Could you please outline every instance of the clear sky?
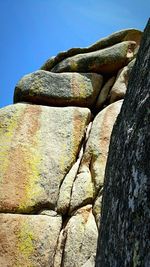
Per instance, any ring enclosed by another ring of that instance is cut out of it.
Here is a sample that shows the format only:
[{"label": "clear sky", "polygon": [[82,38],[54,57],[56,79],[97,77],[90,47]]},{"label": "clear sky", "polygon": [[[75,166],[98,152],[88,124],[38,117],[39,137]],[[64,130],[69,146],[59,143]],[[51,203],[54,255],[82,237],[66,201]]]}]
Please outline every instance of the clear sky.
[{"label": "clear sky", "polygon": [[66,50],[72,47],[82,47],[87,46],[101,38],[111,34],[112,32],[127,28],[137,28],[143,30],[150,14],[150,0],[128,0],[124,1],[120,0],[107,0],[103,1],[99,0],[0,0],[0,107],[8,105],[13,102],[13,94],[15,86],[18,80],[24,75],[39,69],[42,64],[50,57],[57,54],[59,51]]}]

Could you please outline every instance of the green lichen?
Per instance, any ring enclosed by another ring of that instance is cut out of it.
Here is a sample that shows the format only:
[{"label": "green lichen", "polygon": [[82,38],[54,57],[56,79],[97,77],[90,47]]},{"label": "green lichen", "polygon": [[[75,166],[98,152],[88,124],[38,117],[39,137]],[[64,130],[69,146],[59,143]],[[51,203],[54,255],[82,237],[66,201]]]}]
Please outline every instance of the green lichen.
[{"label": "green lichen", "polygon": [[86,83],[82,77],[79,82],[80,85],[79,98],[85,98],[88,92],[89,88],[87,82]]},{"label": "green lichen", "polygon": [[77,71],[78,67],[78,64],[74,61],[72,59],[71,64],[70,68],[71,70],[72,71]]},{"label": "green lichen", "polygon": [[[24,221],[26,222],[21,223],[21,228],[17,235],[18,241],[18,253],[22,255],[24,259],[24,260],[27,264],[25,265],[28,267],[33,267],[32,263],[31,262],[31,256],[33,255],[34,251],[34,246],[33,242],[35,239],[33,232],[31,229],[31,228],[28,223],[28,221]],[[16,262],[15,266],[21,266],[20,264]]]},{"label": "green lichen", "polygon": [[18,212],[24,212],[24,211],[28,213],[32,212],[34,207],[36,203],[36,199],[42,194],[42,188],[38,183],[38,182],[40,178],[40,169],[42,160],[40,154],[37,150],[36,153],[31,150],[30,151],[26,151],[25,156],[25,162],[27,170],[27,181],[25,186],[24,195],[23,199],[22,199],[20,204],[18,208]]}]

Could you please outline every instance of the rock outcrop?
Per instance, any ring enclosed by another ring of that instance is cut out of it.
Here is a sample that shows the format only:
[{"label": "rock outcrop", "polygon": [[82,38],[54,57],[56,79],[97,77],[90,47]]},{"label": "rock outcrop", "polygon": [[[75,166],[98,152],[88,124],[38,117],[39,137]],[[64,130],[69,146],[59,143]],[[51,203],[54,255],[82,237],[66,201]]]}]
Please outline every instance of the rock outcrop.
[{"label": "rock outcrop", "polygon": [[0,265],[4,267],[30,266],[35,267],[94,267],[99,225],[105,168],[108,152],[110,137],[113,126],[121,108],[131,70],[134,64],[142,33],[138,30],[130,29],[115,33],[101,40],[87,48],[75,48],[59,54],[45,63],[42,69],[23,77],[16,85],[14,96],[14,104],[0,110],[0,213],[0,220],[1,224],[0,233],[1,240],[0,245]]},{"label": "rock outcrop", "polygon": [[103,78],[100,74],[92,73],[64,73],[60,74],[48,72],[41,70],[28,75],[24,76],[19,82],[16,86],[15,93],[15,97],[14,101],[17,102],[23,101],[46,105],[65,106],[69,105],[88,107],[92,107],[94,104],[97,97],[101,89]]},{"label": "rock outcrop", "polygon": [[96,261],[96,267],[125,267],[129,266],[140,267],[150,267],[150,241],[149,237],[150,229],[150,146],[150,19],[143,35],[141,46],[133,69],[130,78],[127,91],[123,105],[114,127],[111,138],[109,155],[106,168],[105,184],[102,205],[102,213],[100,231]]}]

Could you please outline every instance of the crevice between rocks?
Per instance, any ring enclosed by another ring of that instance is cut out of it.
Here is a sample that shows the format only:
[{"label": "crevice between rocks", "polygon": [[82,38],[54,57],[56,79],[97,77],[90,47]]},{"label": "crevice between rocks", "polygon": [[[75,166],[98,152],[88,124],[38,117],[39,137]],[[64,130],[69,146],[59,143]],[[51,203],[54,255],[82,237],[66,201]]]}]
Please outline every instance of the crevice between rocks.
[{"label": "crevice between rocks", "polygon": [[[81,162],[84,152],[85,148],[85,141],[86,143],[89,135],[89,125],[91,125],[92,122],[90,121],[88,125],[87,123],[87,126],[86,126],[84,135],[80,143],[79,147],[75,161],[74,161],[69,169],[62,180],[59,187],[59,192],[60,190],[62,185],[67,175],[70,171],[75,163],[79,160]],[[91,120],[92,120],[92,114],[91,116]],[[83,149],[83,153],[82,151]]]},{"label": "crevice between rocks", "polygon": [[[89,138],[93,122],[91,121],[86,128],[85,135],[82,145],[83,151],[82,155],[79,157],[80,162],[79,163],[78,169],[73,182],[72,185],[70,197],[70,201],[68,209],[69,212],[70,208],[71,200],[73,189],[74,183],[77,177],[81,163],[81,162],[83,158],[86,146],[86,144]],[[80,151],[79,154],[80,156]]]},{"label": "crevice between rocks", "polygon": [[[84,153],[86,145],[87,142],[89,137],[92,126],[92,122],[91,120],[87,126],[86,125],[85,133],[80,145],[80,149],[78,153],[76,158],[76,162],[73,163],[70,169],[64,177],[61,183],[59,189],[59,193],[61,190],[61,188],[66,177],[69,173],[73,167],[75,163],[76,164],[77,162],[77,168],[75,172],[73,181],[70,193],[70,201],[71,203],[71,199],[73,188],[73,186],[77,176],[81,163]],[[65,215],[69,215],[68,214],[70,207],[70,202],[67,209],[67,212],[66,210]],[[58,198],[56,208],[57,210],[58,204],[59,196]],[[60,194],[59,195],[60,197]]]}]

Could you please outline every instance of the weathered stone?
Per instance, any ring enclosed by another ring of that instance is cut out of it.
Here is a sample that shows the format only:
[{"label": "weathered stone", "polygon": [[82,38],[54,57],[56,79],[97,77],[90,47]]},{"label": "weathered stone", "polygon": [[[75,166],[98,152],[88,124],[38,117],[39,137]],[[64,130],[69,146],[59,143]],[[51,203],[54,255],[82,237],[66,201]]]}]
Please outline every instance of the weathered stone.
[{"label": "weathered stone", "polygon": [[128,79],[128,68],[127,66],[125,67],[119,71],[115,82],[112,88],[111,87],[110,96],[110,103],[112,103],[120,99],[123,99],[125,95],[127,89]]},{"label": "weathered stone", "polygon": [[63,251],[65,246],[66,238],[66,233],[64,229],[65,228],[63,228],[60,233],[59,236],[59,238],[57,244],[56,252],[55,254],[53,267],[59,267],[64,266],[64,267],[66,266],[62,265],[63,261]]},{"label": "weathered stone", "polygon": [[[80,189],[80,180],[77,175],[81,161],[83,157],[84,149],[86,143],[89,137],[92,125],[92,123],[91,121],[87,127],[85,136],[83,144],[79,153],[79,154],[78,158],[76,162],[72,167],[64,179],[64,180],[61,186],[58,200],[57,207],[57,211],[64,214],[68,212],[72,212],[72,208],[71,197],[73,188],[74,180],[76,185],[77,184],[78,189],[76,188],[77,192],[78,190],[78,195],[76,201],[80,203],[80,199],[82,193],[83,196],[82,189],[81,187]],[[88,188],[88,184],[90,187],[90,183],[88,182],[87,181],[87,176],[85,177],[85,181],[87,184],[87,191],[83,193],[87,196],[89,195],[90,189]],[[81,180],[83,178],[82,176]],[[84,202],[87,203],[87,202],[88,201]],[[79,185],[78,183],[79,181]]]},{"label": "weathered stone", "polygon": [[98,232],[94,217],[92,213],[92,207],[93,206],[89,205],[78,210],[71,218],[67,224],[65,229],[66,235],[66,240],[63,253],[62,266],[69,267],[80,267],[87,262],[90,257],[94,256],[96,250],[97,242],[97,232]]},{"label": "weathered stone", "polygon": [[22,102],[22,101],[46,105],[62,106],[73,105],[78,106],[91,107],[94,103],[100,91],[102,84],[103,79],[102,76],[95,73],[81,73],[83,74],[75,73],[66,73],[58,74],[40,70],[24,76],[18,83],[16,86],[14,96],[14,102]]},{"label": "weathered stone", "polygon": [[100,109],[102,107],[106,100],[110,90],[112,87],[115,81],[115,76],[114,76],[110,78],[104,85],[101,90],[95,105],[96,109]]},{"label": "weathered stone", "polygon": [[81,149],[80,153],[81,152],[78,159],[72,167],[64,179],[64,180],[60,188],[58,201],[57,204],[57,210],[58,212],[63,214],[67,213],[68,210],[70,205],[71,196],[73,183],[76,177],[78,171],[82,156],[83,156],[83,145]]},{"label": "weathered stone", "polygon": [[98,228],[100,227],[100,222],[101,212],[102,198],[102,194],[103,190],[100,190],[98,195],[94,203],[93,208],[93,215],[95,216],[95,220]]},{"label": "weathered stone", "polygon": [[0,241],[0,266],[5,267],[18,267],[22,266],[29,267],[29,266],[38,267],[44,266],[45,267],[53,267],[53,264],[57,242],[61,227],[62,222],[61,217],[53,217],[41,215],[28,215],[0,214]]},{"label": "weathered stone", "polygon": [[89,122],[90,116],[90,111],[86,108],[69,107],[63,108],[58,108],[24,104],[17,104],[1,109],[0,114],[0,175],[1,179],[0,190],[0,212],[19,212],[27,213],[47,208],[54,209],[57,203],[59,192],[59,188],[64,178],[76,160],[81,144],[82,139],[84,136],[86,126]]},{"label": "weathered stone", "polygon": [[105,168],[107,157],[108,151],[111,132],[117,116],[120,110],[122,103],[122,99],[110,105],[99,113],[94,120],[88,141],[85,150],[79,171],[76,179],[73,185],[71,200],[70,208],[70,212],[71,212],[81,206],[92,203],[98,193],[100,189],[103,185]]},{"label": "weathered stone", "polygon": [[135,41],[139,46],[141,40],[142,32],[136,29],[124,29],[126,30],[119,31],[112,34],[100,40],[88,47],[82,48],[72,48],[67,51],[61,52],[55,57],[48,59],[42,67],[41,69],[49,71],[57,64],[63,60],[69,57],[79,54],[91,52],[106,48],[118,43],[125,41]]},{"label": "weathered stone", "polygon": [[91,173],[88,167],[84,167],[84,171],[80,171],[79,169],[79,172],[77,176],[73,185],[71,199],[70,203],[70,207],[69,211],[70,213],[75,209],[79,208],[81,206],[92,203],[93,201],[94,196],[94,192],[95,192],[93,183],[91,175]]},{"label": "weathered stone", "polygon": [[103,197],[102,213],[96,261],[96,267],[110,266],[121,267],[133,266],[136,267],[150,267],[150,240],[149,236],[150,230],[150,20],[149,20],[142,39],[141,44],[134,67],[131,73],[127,91],[121,111],[118,117],[112,133],[110,148],[105,175],[105,183]]},{"label": "weathered stone", "polygon": [[112,103],[120,99],[123,99],[126,93],[129,77],[133,67],[135,63],[135,59],[133,59],[129,64],[119,71],[114,84],[110,91],[109,98],[110,103]]},{"label": "weathered stone", "polygon": [[116,72],[121,68],[128,64],[129,61],[133,58],[135,54],[136,44],[134,41],[125,41],[123,42],[115,45],[108,48],[107,48],[93,52],[78,55],[65,59],[56,65],[51,71],[54,72],[94,72],[102,74],[111,74]]}]

